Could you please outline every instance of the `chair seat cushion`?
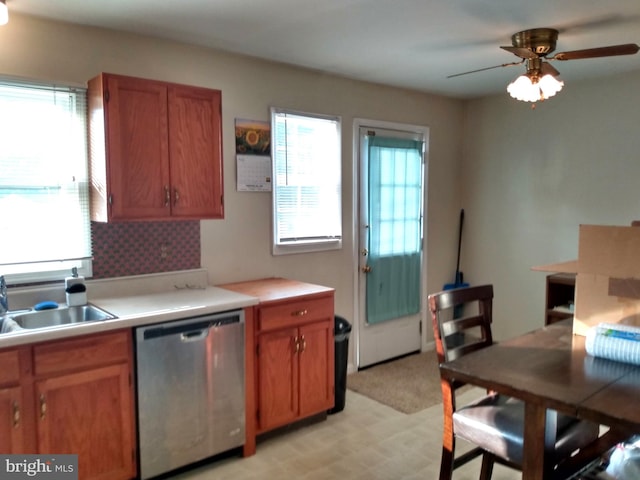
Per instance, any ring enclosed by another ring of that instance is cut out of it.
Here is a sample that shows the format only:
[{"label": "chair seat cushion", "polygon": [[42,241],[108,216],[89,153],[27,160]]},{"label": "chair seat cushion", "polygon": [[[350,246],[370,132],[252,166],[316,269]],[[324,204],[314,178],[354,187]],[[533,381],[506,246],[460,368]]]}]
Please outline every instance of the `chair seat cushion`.
[{"label": "chair seat cushion", "polygon": [[[522,466],[523,454],[524,424],[524,403],[515,399],[498,395],[488,395],[473,403],[459,409],[453,414],[454,430],[457,437],[464,439],[502,458]],[[554,458],[566,458],[575,450],[584,446],[597,438],[599,434],[599,426],[593,423],[579,420],[562,414],[558,414],[557,421],[557,431]]]}]

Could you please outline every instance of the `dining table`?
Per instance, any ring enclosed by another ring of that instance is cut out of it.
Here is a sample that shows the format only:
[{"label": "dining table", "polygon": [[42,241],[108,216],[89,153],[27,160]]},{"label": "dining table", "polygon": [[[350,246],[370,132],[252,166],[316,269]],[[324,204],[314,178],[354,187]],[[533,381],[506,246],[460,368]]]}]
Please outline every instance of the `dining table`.
[{"label": "dining table", "polygon": [[[525,405],[524,452],[522,471],[522,480],[555,479],[585,464],[617,443],[640,431],[640,366],[592,356],[585,351],[585,336],[573,335],[572,320],[567,319],[501,342],[440,365],[441,377],[460,381],[522,400]],[[555,442],[555,422],[559,412],[602,425],[603,436],[561,468],[556,468],[545,453]]]}]

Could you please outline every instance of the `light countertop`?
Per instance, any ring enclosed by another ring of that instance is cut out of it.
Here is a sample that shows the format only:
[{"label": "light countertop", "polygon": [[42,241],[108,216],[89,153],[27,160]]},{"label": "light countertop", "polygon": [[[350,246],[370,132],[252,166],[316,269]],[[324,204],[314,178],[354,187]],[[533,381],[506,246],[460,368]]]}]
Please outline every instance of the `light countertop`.
[{"label": "light countertop", "polygon": [[139,295],[90,298],[91,303],[118,317],[112,320],[85,322],[47,328],[18,331],[0,335],[0,348],[2,348],[76,336],[181,319],[207,314],[248,307],[260,303],[258,298],[217,287],[208,286],[201,288],[184,288]]}]

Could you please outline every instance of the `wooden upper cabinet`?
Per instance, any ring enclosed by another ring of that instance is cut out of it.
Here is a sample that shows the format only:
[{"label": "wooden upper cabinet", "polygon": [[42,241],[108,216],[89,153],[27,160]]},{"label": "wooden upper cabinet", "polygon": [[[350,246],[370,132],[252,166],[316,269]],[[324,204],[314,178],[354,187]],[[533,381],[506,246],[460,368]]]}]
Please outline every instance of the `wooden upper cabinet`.
[{"label": "wooden upper cabinet", "polygon": [[160,84],[137,79],[107,77],[106,127],[108,158],[108,185],[112,201],[112,216],[114,220],[133,218],[155,218],[167,216],[170,208],[165,204],[164,188],[170,186],[169,168],[167,102],[167,88]]},{"label": "wooden upper cabinet", "polygon": [[91,200],[92,219],[96,221],[110,221],[223,218],[221,91],[110,74],[102,74],[89,81]]},{"label": "wooden upper cabinet", "polygon": [[168,92],[170,171],[172,189],[170,193],[172,213],[174,215],[194,218],[221,218],[223,214],[222,196],[223,180],[221,159],[222,155],[221,95],[219,91],[193,87],[171,86]]}]

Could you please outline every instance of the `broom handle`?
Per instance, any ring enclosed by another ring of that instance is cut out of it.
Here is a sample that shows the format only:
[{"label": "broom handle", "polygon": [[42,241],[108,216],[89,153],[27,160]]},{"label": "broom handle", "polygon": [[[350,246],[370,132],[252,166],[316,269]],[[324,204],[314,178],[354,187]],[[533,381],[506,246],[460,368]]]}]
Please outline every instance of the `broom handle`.
[{"label": "broom handle", "polygon": [[457,260],[455,276],[455,283],[461,283],[462,281],[459,267],[460,267],[461,244],[463,227],[464,215],[464,209],[461,209],[460,213],[459,230],[459,238],[458,247]]}]

